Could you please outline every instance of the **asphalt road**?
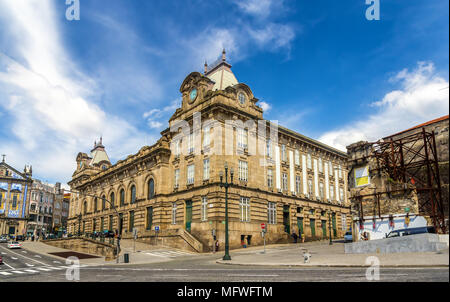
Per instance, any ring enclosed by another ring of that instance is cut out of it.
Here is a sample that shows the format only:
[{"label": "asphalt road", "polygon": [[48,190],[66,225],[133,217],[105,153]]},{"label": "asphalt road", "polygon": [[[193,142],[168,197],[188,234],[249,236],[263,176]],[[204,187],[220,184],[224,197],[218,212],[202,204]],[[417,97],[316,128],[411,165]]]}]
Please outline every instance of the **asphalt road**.
[{"label": "asphalt road", "polygon": [[[365,268],[301,268],[221,265],[214,262],[222,255],[205,255],[183,256],[172,259],[166,262],[141,265],[128,265],[93,267],[80,267],[80,282],[164,282],[298,282],[367,282]],[[0,282],[74,282],[66,279],[66,269],[64,259],[58,260],[54,258],[30,252],[24,249],[16,250],[9,250],[4,244],[0,244],[0,248],[5,264],[0,266]],[[385,282],[419,281],[424,282],[449,282],[449,268],[380,268],[380,281]],[[26,272],[30,270],[35,272]]]}]

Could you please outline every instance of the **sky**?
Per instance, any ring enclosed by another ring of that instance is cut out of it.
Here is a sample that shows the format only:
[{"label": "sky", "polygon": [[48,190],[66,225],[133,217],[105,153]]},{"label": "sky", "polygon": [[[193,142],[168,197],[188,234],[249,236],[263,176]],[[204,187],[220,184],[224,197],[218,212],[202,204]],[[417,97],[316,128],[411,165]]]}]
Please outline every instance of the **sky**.
[{"label": "sky", "polygon": [[7,154],[6,162],[21,171],[25,165],[33,165],[33,176],[44,181],[67,183],[76,167],[77,152],[89,152],[101,135],[112,163],[139,151],[142,146],[154,144],[168,125],[168,120],[182,100],[179,89],[184,78],[193,71],[203,72],[203,62],[214,62],[225,48],[237,80],[250,86],[264,112],[264,118],[345,151],[345,146],[360,140],[372,141],[449,113],[449,0],[380,0],[380,20],[367,20],[366,11],[370,6],[363,0],[334,1],[284,0],[164,0],[80,0],[80,20],[67,20],[66,11],[70,6],[62,0],[0,0],[0,154]]}]

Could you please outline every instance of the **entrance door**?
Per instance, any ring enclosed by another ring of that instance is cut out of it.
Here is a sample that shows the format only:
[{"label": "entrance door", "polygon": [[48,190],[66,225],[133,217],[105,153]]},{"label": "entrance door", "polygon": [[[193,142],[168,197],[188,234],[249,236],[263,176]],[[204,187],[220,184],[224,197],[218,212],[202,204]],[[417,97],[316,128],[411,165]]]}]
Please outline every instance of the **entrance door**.
[{"label": "entrance door", "polygon": [[324,239],[327,235],[326,228],[326,225],[327,221],[325,220],[320,221],[322,222],[322,232]]},{"label": "entrance door", "polygon": [[333,236],[336,237],[337,237],[336,222],[336,213],[332,213],[332,220]]},{"label": "entrance door", "polygon": [[301,234],[303,234],[303,218],[301,217],[297,217],[297,224],[299,232],[299,236]]},{"label": "entrance door", "polygon": [[284,231],[289,234],[290,234],[290,226],[289,211],[289,207],[288,205],[284,205],[283,208],[283,219]]},{"label": "entrance door", "polygon": [[192,215],[192,201],[186,201],[186,205],[185,220],[185,227],[186,231],[190,232],[191,231]]},{"label": "entrance door", "polygon": [[315,229],[315,219],[310,219],[310,220],[311,236],[314,237],[316,236]]},{"label": "entrance door", "polygon": [[121,235],[123,230],[123,215],[121,212],[119,215],[119,235]]}]

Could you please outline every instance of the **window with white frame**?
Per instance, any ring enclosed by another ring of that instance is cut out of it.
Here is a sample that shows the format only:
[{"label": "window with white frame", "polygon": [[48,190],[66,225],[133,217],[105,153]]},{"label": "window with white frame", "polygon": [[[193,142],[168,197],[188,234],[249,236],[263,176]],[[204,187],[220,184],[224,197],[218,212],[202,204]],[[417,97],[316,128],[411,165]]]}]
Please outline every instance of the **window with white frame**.
[{"label": "window with white frame", "polygon": [[193,184],[194,182],[195,171],[195,167],[194,164],[192,164],[188,166],[187,171],[187,184]]},{"label": "window with white frame", "polygon": [[332,184],[330,184],[330,189],[329,187],[330,193],[330,199],[332,200],[336,199],[334,197],[334,185]]},{"label": "window with white frame", "polygon": [[203,180],[208,180],[210,176],[210,163],[209,159],[204,159],[203,164]]},{"label": "window with white frame", "polygon": [[339,191],[340,196],[340,200],[341,202],[344,201],[344,192],[343,188],[340,188]]},{"label": "window with white frame", "polygon": [[318,166],[319,170],[319,173],[323,173],[323,165],[322,158],[319,158],[318,162],[319,168]]},{"label": "window with white frame", "polygon": [[243,222],[249,222],[250,220],[250,205],[249,198],[243,197],[241,197],[239,207],[240,205],[240,220]]},{"label": "window with white frame", "polygon": [[332,162],[330,161],[328,162],[329,166],[329,171],[330,175],[333,175],[334,171],[333,173],[333,169]]},{"label": "window with white frame", "polygon": [[300,164],[300,155],[298,150],[295,150],[294,155],[295,153],[295,165],[299,166]]},{"label": "window with white frame", "polygon": [[342,177],[342,168],[340,164],[338,167],[338,176],[340,180]]},{"label": "window with white frame", "polygon": [[176,224],[177,208],[177,204],[175,201],[172,205],[172,224]]},{"label": "window with white frame", "polygon": [[296,184],[295,189],[296,187],[296,192],[297,194],[301,192],[301,177],[300,175],[296,175],[296,180],[295,178]]},{"label": "window with white frame", "polygon": [[179,184],[179,180],[180,170],[178,169],[176,169],[174,173],[174,187],[178,188]]},{"label": "window with white frame", "polygon": [[342,228],[343,231],[346,231],[347,227],[346,216],[346,214],[341,214]]},{"label": "window with white frame", "polygon": [[194,152],[194,134],[192,131],[189,135],[188,140],[188,153],[190,154]]},{"label": "window with white frame", "polygon": [[308,169],[312,169],[312,163],[311,154],[308,154],[307,157],[307,167]]},{"label": "window with white frame", "polygon": [[271,158],[272,156],[272,143],[270,138],[266,140],[266,153],[267,157]]},{"label": "window with white frame", "polygon": [[285,191],[287,191],[288,186],[287,179],[287,173],[282,173],[282,189]]},{"label": "window with white frame", "polygon": [[238,148],[246,149],[248,146],[248,130],[243,128],[237,128]]},{"label": "window with white frame", "polygon": [[177,139],[174,143],[174,149],[175,147],[174,153],[175,157],[178,157],[180,155],[181,151],[181,139]]},{"label": "window with white frame", "polygon": [[268,223],[271,224],[276,224],[276,203],[274,202],[269,202],[268,205]]},{"label": "window with white frame", "polygon": [[207,207],[208,203],[207,201],[207,197],[202,197],[201,212],[201,219],[202,221],[206,221],[207,219]]},{"label": "window with white frame", "polygon": [[286,146],[287,145],[282,144],[281,147],[281,160],[283,161],[287,161]]},{"label": "window with white frame", "polygon": [[248,181],[248,163],[245,161],[243,161],[239,160],[238,169],[238,176],[240,181]]},{"label": "window with white frame", "polygon": [[313,194],[313,184],[312,179],[308,179],[308,193],[311,197]]},{"label": "window with white frame", "polygon": [[321,182],[319,185],[319,191],[320,197],[323,201],[324,197],[324,184]]},{"label": "window with white frame", "polygon": [[270,188],[274,187],[273,186],[273,169],[268,169],[267,172],[267,186]]},{"label": "window with white frame", "polygon": [[210,143],[210,131],[211,127],[210,126],[206,126],[204,129],[203,138],[203,145],[204,149],[205,147],[209,147]]}]

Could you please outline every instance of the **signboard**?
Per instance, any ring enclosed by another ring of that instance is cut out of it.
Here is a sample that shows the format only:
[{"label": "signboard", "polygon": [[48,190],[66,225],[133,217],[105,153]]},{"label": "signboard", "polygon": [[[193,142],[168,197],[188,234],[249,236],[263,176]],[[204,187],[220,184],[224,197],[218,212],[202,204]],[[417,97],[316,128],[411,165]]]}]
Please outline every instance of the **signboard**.
[{"label": "signboard", "polygon": [[136,239],[138,232],[137,228],[133,228],[133,235]]},{"label": "signboard", "polygon": [[370,184],[369,171],[369,167],[367,164],[366,166],[355,168],[354,173],[355,183],[355,187],[359,187],[363,186],[368,185]]},{"label": "signboard", "polygon": [[266,228],[266,224],[265,223],[261,223],[261,229],[265,230],[264,229]]},{"label": "signboard", "polygon": [[157,233],[160,229],[160,227],[159,226],[155,226],[155,230]]}]

